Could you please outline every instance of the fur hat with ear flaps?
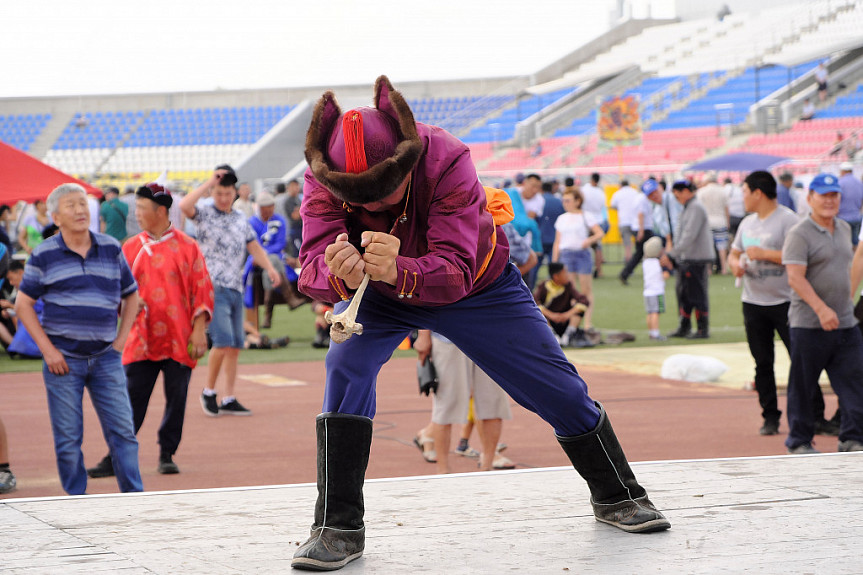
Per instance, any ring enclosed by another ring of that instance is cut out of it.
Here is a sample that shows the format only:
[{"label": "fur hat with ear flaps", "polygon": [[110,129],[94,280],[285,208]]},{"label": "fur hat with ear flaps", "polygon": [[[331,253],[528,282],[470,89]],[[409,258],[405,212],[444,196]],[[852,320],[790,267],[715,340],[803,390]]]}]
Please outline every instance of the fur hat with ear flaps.
[{"label": "fur hat with ear flaps", "polygon": [[395,90],[386,76],[380,76],[375,83],[374,108],[364,107],[342,113],[332,92],[325,92],[315,107],[306,139],[305,157],[315,178],[335,196],[345,202],[357,205],[379,201],[392,194],[410,174],[422,153],[423,145],[418,135],[415,120],[408,104],[401,94]]}]

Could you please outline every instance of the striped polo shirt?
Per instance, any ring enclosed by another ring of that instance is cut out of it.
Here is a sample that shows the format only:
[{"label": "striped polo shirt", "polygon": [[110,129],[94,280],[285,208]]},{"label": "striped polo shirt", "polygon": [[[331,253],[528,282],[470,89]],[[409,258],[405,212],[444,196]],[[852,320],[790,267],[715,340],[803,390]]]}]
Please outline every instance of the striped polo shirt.
[{"label": "striped polo shirt", "polygon": [[90,232],[91,247],[85,258],[68,248],[59,233],[46,240],[34,249],[26,265],[19,291],[36,300],[41,298],[44,304],[41,324],[52,343],[64,354],[89,355],[104,349],[116,338],[120,300],[137,291],[137,285],[118,242],[108,235]]}]

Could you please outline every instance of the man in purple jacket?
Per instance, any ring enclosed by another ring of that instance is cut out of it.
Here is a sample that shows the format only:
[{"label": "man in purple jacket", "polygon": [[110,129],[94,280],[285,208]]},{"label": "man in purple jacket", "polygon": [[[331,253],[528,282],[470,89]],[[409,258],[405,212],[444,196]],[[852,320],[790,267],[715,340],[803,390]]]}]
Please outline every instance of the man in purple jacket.
[{"label": "man in purple jacket", "polygon": [[319,570],[338,569],[363,554],[364,534],[362,488],[370,450],[377,373],[412,329],[431,329],[449,338],[521,405],[533,411],[553,426],[557,439],[589,487],[596,519],[634,533],[669,529],[670,523],[656,510],[632,472],[602,406],[589,398],[586,385],[563,353],[516,268],[508,263],[508,246],[503,231],[495,225],[467,147],[443,129],[416,123],[408,104],[383,75],[375,82],[375,108],[361,108],[342,113],[331,91],[324,94],[315,109],[306,142],[307,170],[301,211],[304,229],[299,289],[317,301],[335,302],[335,313],[343,311],[366,273],[371,279],[356,320],[365,326],[362,334],[330,347],[326,360],[327,373],[323,412],[316,420],[318,451],[318,496],[310,539],[295,552],[292,567]]}]

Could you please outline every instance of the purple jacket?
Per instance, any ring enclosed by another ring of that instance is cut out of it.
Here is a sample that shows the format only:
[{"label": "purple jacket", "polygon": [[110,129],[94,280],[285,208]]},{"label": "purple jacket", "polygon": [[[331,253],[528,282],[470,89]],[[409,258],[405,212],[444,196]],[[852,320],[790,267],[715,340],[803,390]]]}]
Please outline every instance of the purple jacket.
[{"label": "purple jacket", "polygon": [[[303,224],[303,239],[300,255],[302,270],[298,283],[299,290],[316,300],[330,303],[351,298],[351,294],[343,282],[331,274],[324,260],[324,251],[340,233],[348,233],[350,242],[359,249],[361,233],[368,230],[391,233],[401,240],[400,253],[396,261],[398,278],[396,286],[372,281],[369,286],[386,296],[410,305],[435,306],[450,304],[486,288],[498,277],[508,262],[508,246],[505,233],[494,225],[491,214],[486,211],[486,194],[477,177],[467,146],[440,128],[417,123],[418,132],[424,146],[423,153],[414,169],[405,223],[397,222],[393,214],[369,212],[359,207],[348,206],[336,198],[306,170],[301,213]],[[490,251],[491,256],[484,272],[480,276],[480,271]]]}]

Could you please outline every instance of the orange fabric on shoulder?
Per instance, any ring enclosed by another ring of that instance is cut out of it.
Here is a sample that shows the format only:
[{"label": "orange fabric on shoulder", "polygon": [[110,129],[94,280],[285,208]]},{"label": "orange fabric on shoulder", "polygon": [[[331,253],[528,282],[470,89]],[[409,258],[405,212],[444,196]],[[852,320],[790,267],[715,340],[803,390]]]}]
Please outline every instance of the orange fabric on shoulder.
[{"label": "orange fabric on shoulder", "polygon": [[511,200],[508,194],[503,190],[484,186],[487,202],[486,210],[492,215],[495,225],[498,226],[510,222],[514,219],[514,212]]}]

